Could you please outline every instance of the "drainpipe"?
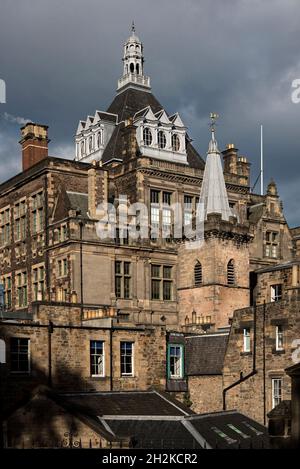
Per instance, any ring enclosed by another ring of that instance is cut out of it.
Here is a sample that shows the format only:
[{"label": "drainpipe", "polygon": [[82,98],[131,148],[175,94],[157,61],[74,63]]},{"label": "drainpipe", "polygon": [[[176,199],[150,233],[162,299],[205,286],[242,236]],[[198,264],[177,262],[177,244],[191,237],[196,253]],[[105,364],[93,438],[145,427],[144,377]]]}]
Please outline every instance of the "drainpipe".
[{"label": "drainpipe", "polygon": [[48,328],[48,386],[51,387],[52,387],[52,340],[52,336],[51,338],[53,331],[53,325],[52,321],[49,321]]},{"label": "drainpipe", "polygon": [[113,391],[113,342],[112,344],[113,336],[113,327],[111,323],[110,334],[110,391]]},{"label": "drainpipe", "polygon": [[253,360],[252,371],[248,374],[245,376],[243,376],[243,372],[240,373],[240,379],[223,389],[223,410],[226,411],[226,393],[231,389],[239,385],[253,376],[257,375],[256,364],[256,335],[257,337],[256,329],[257,325],[256,314],[256,302],[254,305],[254,328],[253,349]]},{"label": "drainpipe", "polygon": [[45,211],[44,219],[45,223],[45,267],[46,285],[47,297],[48,301],[51,301],[50,292],[50,276],[49,265],[50,267],[49,258],[49,232],[48,219],[49,215],[48,204],[48,182],[47,175],[46,173],[44,180],[44,189]]},{"label": "drainpipe", "polygon": [[264,425],[266,425],[266,356],[265,351],[266,353],[265,340],[265,335],[266,335],[265,331],[266,311],[266,303],[264,300],[263,311],[263,410],[264,414],[263,417]]},{"label": "drainpipe", "polygon": [[80,292],[81,312],[81,321],[83,318],[83,306],[84,302],[83,293],[83,253],[82,249],[83,231],[83,223],[80,219],[79,223],[80,231]]}]

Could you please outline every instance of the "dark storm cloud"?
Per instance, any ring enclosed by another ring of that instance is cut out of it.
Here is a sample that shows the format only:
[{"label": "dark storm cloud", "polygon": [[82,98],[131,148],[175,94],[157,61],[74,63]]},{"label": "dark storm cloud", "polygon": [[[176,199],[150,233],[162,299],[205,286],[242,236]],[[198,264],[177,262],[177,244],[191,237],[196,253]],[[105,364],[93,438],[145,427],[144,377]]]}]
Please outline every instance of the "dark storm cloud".
[{"label": "dark storm cloud", "polygon": [[300,148],[299,133],[300,104],[293,104],[291,100],[291,82],[300,76],[299,42],[300,38],[300,5],[298,0],[163,0],[117,0],[51,0],[2,0],[0,15],[0,78],[5,79],[7,86],[7,104],[0,104],[0,135],[1,181],[15,173],[20,167],[20,156],[18,146],[19,124],[3,114],[45,123],[50,125],[51,153],[66,157],[73,157],[73,137],[78,120],[94,112],[96,108],[105,109],[113,98],[117,80],[121,73],[122,44],[128,35],[131,21],[135,19],[137,32],[144,44],[146,60],[146,73],[151,76],[153,92],[169,112],[179,111],[199,151],[205,155],[208,141],[208,116],[210,111],[217,111],[221,116],[218,128],[219,147],[225,148],[226,143],[234,142],[243,154],[249,157],[252,164],[252,182],[256,179],[259,169],[259,125],[263,122],[265,133],[265,167],[266,183],[272,175],[276,180],[291,224],[300,224],[299,189]]}]

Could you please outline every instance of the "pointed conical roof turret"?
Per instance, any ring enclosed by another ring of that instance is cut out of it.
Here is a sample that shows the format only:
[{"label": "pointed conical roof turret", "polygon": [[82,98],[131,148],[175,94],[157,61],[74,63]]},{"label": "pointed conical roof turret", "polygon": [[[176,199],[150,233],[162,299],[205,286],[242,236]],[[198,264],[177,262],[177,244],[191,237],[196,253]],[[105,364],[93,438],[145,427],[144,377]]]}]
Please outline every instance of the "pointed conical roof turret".
[{"label": "pointed conical roof turret", "polygon": [[208,150],[200,196],[200,202],[202,209],[202,217],[206,220],[209,213],[220,213],[223,220],[228,221],[230,216],[235,216],[230,207],[224,178],[221,160],[217,142],[215,138],[215,120],[217,116],[216,114],[211,114],[212,123],[211,124],[211,138]]}]

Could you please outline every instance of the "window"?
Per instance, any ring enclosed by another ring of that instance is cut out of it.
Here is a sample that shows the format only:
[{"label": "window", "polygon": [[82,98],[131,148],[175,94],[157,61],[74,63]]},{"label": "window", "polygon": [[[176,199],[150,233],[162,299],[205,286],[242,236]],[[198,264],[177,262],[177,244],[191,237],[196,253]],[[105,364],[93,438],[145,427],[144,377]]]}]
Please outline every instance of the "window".
[{"label": "window", "polygon": [[2,339],[0,339],[0,365],[6,363],[6,344],[4,340]]},{"label": "window", "polygon": [[97,135],[97,146],[99,149],[102,144],[102,131],[100,130]]},{"label": "window", "polygon": [[26,235],[26,201],[24,200],[16,204],[14,208],[14,216],[15,222],[14,220],[15,228],[15,241],[19,241],[25,239]]},{"label": "window", "polygon": [[63,224],[59,229],[59,236],[60,242],[61,242],[65,241],[68,237],[68,229],[66,224]]},{"label": "window", "polygon": [[171,206],[171,198],[172,194],[168,192],[164,192],[162,193],[163,199],[162,220],[162,225],[163,237],[165,238],[170,236],[171,232],[171,226],[172,218],[170,204]]},{"label": "window", "polygon": [[177,134],[173,134],[172,137],[172,150],[176,152],[178,152],[180,149],[180,140],[178,135]]},{"label": "window", "polygon": [[34,301],[39,301],[44,300],[45,288],[45,273],[44,266],[41,266],[33,268],[32,273],[33,298]]},{"label": "window", "polygon": [[266,236],[265,255],[266,257],[277,258],[279,253],[279,241],[278,243],[279,233],[277,232],[266,231]]},{"label": "window", "polygon": [[198,202],[199,202],[199,198],[194,196],[185,194],[184,197],[184,226],[187,226],[192,225],[193,219],[193,218],[196,214]]},{"label": "window", "polygon": [[117,298],[121,298],[128,299],[131,297],[131,263],[126,261],[115,261],[115,293]]},{"label": "window", "polygon": [[91,341],[90,342],[90,373],[92,377],[103,377],[104,375],[104,342],[102,341],[97,340],[93,340]]},{"label": "window", "polygon": [[121,376],[133,376],[133,350],[134,344],[131,342],[120,342],[120,346],[121,368]]},{"label": "window", "polygon": [[171,239],[169,238],[172,233],[172,211],[171,207],[172,197],[172,193],[170,192],[151,189],[150,193],[151,213],[151,239],[157,239],[159,235],[161,223],[162,223],[162,234],[163,238]]},{"label": "window", "polygon": [[81,142],[81,156],[84,156],[85,152],[85,142],[83,139]]},{"label": "window", "polygon": [[43,191],[32,196],[31,205],[32,207],[31,211],[32,221],[32,229],[33,233],[36,233],[42,230],[43,230],[44,224],[44,208]]},{"label": "window", "polygon": [[11,239],[10,240],[11,234],[10,213],[10,208],[9,208],[2,210],[0,213],[0,245],[2,246],[10,243]]},{"label": "window", "polygon": [[151,265],[151,298],[154,300],[172,300],[173,281],[172,278],[172,266]]},{"label": "window", "polygon": [[184,368],[183,363],[184,365],[183,354],[183,346],[181,345],[169,344],[168,347],[168,366],[169,370],[168,374],[170,379],[178,379],[183,378],[184,374]]},{"label": "window", "polygon": [[284,337],[283,326],[281,325],[277,325],[276,328],[276,350],[279,351],[283,350],[284,348]]},{"label": "window", "polygon": [[194,268],[194,284],[196,287],[201,285],[202,283],[202,266],[200,262],[198,260]]},{"label": "window", "polygon": [[251,341],[250,332],[250,328],[244,328],[243,331],[243,352],[247,353],[251,352]]},{"label": "window", "polygon": [[63,258],[65,259],[58,260],[58,277],[64,277],[68,275],[68,260],[67,258]]},{"label": "window", "polygon": [[280,284],[276,284],[271,286],[271,302],[273,302],[280,301],[282,298],[282,285]]},{"label": "window", "polygon": [[12,373],[30,373],[30,340],[26,338],[11,338],[10,343],[10,363],[11,369],[10,367]]},{"label": "window", "polygon": [[228,262],[227,267],[227,284],[230,285],[234,285],[235,283],[235,273],[234,262],[232,259]]},{"label": "window", "polygon": [[24,271],[16,274],[17,297],[17,306],[19,307],[23,307],[27,306],[27,273],[28,272]]},{"label": "window", "polygon": [[164,132],[163,131],[159,131],[158,134],[158,147],[162,149],[164,149],[166,146],[166,137]]},{"label": "window", "polygon": [[93,150],[93,136],[90,136],[89,139],[89,151],[92,152]]},{"label": "window", "polygon": [[272,408],[275,408],[282,400],[282,378],[273,378],[272,381]]},{"label": "window", "polygon": [[150,146],[152,143],[152,133],[150,129],[151,128],[146,127],[143,131],[143,136],[144,144]]},{"label": "window", "polygon": [[11,275],[8,275],[3,277],[1,283],[3,284],[4,292],[4,309],[10,309],[12,306],[12,284]]}]

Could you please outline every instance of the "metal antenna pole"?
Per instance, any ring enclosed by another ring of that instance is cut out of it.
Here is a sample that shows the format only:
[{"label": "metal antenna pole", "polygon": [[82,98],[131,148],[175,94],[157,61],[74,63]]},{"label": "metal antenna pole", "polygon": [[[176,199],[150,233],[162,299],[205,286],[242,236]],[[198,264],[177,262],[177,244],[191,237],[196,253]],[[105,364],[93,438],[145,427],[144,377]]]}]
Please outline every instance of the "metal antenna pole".
[{"label": "metal antenna pole", "polygon": [[261,195],[264,195],[264,173],[263,156],[263,125],[259,126],[261,127]]}]

